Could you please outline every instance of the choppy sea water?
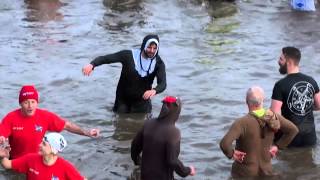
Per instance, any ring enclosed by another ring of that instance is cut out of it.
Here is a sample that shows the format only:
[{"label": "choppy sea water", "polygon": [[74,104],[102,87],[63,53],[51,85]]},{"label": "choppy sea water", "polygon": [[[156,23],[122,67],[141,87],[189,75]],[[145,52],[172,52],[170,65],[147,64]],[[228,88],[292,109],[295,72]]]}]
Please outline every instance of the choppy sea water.
[{"label": "choppy sea water", "polygon": [[[238,13],[233,16],[219,19],[211,18],[204,3],[188,0],[157,1],[153,0],[106,0],[102,1],[94,0],[40,0],[1,0],[0,5],[0,103],[0,117],[2,118],[10,111],[18,107],[18,94],[21,86],[25,84],[35,84],[40,93],[40,106],[53,112],[84,127],[101,129],[101,138],[92,139],[63,132],[70,145],[61,155],[73,163],[89,179],[97,180],[112,179],[138,179],[139,169],[134,166],[130,158],[130,141],[143,123],[145,117],[141,115],[115,116],[111,110],[115,96],[115,90],[120,73],[121,66],[116,64],[97,67],[91,77],[84,77],[81,73],[81,68],[95,57],[116,51],[140,46],[142,38],[148,33],[157,33],[160,37],[160,54],[167,66],[168,89],[153,99],[153,115],[158,116],[162,98],[166,95],[179,96],[183,102],[183,109],[177,125],[180,129],[182,135],[180,159],[187,165],[195,165],[198,175],[185,179],[230,179],[230,171],[232,162],[223,155],[218,146],[221,138],[234,120],[247,112],[244,99],[247,88],[253,85],[259,85],[264,88],[267,96],[265,107],[269,107],[271,93],[274,83],[282,77],[278,72],[277,60],[282,47],[290,45],[299,47],[302,51],[301,71],[311,75],[319,82],[320,67],[318,63],[320,28],[319,11],[309,13],[293,12],[286,1],[257,0],[253,1],[237,1]],[[274,169],[282,175],[272,179],[319,179],[319,145],[311,148],[283,150],[273,162]],[[23,178],[10,172],[1,170],[0,179],[16,179]],[[317,127],[319,122],[319,113],[315,113]]]}]

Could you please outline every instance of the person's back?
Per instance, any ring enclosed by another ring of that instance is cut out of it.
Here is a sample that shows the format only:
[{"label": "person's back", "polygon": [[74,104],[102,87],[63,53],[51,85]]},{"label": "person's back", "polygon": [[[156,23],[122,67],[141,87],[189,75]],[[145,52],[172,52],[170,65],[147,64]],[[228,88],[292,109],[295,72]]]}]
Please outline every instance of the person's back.
[{"label": "person's back", "polygon": [[314,122],[313,113],[313,109],[314,97],[316,89],[315,88],[317,83],[313,78],[302,73],[293,73],[295,74],[290,74],[285,77],[278,82],[277,86],[282,86],[282,95],[277,94],[274,91],[273,98],[282,98],[286,101],[281,109],[281,114],[286,118],[291,120],[294,124],[298,125],[302,123],[313,124]]},{"label": "person's back", "polygon": [[230,135],[225,136],[222,141],[222,147],[225,147],[224,143],[229,141],[230,136],[239,135],[236,145],[235,149],[246,153],[246,157],[242,163],[235,161],[232,168],[232,175],[235,177],[251,176],[268,175],[272,175],[271,157],[269,151],[273,141],[274,136],[274,132],[267,128],[261,129],[259,123],[254,116],[248,114],[237,120],[230,130]]},{"label": "person's back", "polygon": [[[284,47],[280,56],[278,63],[280,67],[279,70],[280,74],[286,74],[286,77],[283,78],[275,83],[272,94],[272,99],[271,108],[274,112],[281,113],[286,118],[295,124],[299,129],[299,133],[294,139],[289,146],[293,146],[298,147],[315,145],[317,140],[314,121],[313,110],[319,110],[320,106],[320,97],[319,88],[317,82],[311,77],[300,72],[299,65],[301,57],[300,50],[294,47]],[[280,132],[277,136],[277,137],[282,134]]]},{"label": "person's back", "polygon": [[[266,110],[263,108],[264,94],[263,89],[257,86],[253,86],[247,90],[246,102],[248,106],[249,113],[235,121],[220,143],[220,147],[223,152],[229,159],[233,158],[235,160],[232,167],[232,177],[265,176],[275,175],[273,174],[271,160],[275,155],[278,149],[285,148],[291,141],[298,132],[298,130],[295,125],[280,115],[270,110]],[[283,131],[283,136],[273,145],[274,134],[279,130]],[[233,147],[233,142],[236,141],[235,147]]]},{"label": "person's back", "polygon": [[[281,114],[287,119],[294,123],[299,129],[299,133],[291,143],[290,146],[307,146],[316,144],[317,138],[315,128],[313,111],[314,101],[314,96],[319,89],[316,82],[313,78],[302,73],[293,73],[288,75],[276,83],[273,92],[272,99],[277,100],[281,100],[283,103],[281,109]],[[281,91],[278,90],[281,89]]]},{"label": "person's back", "polygon": [[174,171],[180,176],[184,177],[188,175],[192,175],[195,173],[193,167],[185,167],[183,164],[178,158],[180,151],[180,138],[181,140],[180,131],[175,127],[175,123],[179,116],[181,108],[180,101],[175,98],[173,103],[173,97],[165,99],[160,113],[158,118],[150,119],[146,121],[141,131],[138,132],[136,136],[132,142],[131,149],[131,155],[132,159],[136,165],[139,164],[139,155],[142,151],[141,172],[141,180],[173,180],[174,178],[173,173]]},{"label": "person's back", "polygon": [[174,169],[173,169],[168,166],[169,162],[167,162],[167,153],[174,153],[172,152],[167,152],[167,147],[170,143],[175,141],[178,143],[180,140],[180,134],[179,130],[174,127],[174,125],[165,123],[167,122],[162,122],[157,119],[151,119],[146,122],[143,133],[144,142],[141,168],[143,169],[142,173],[141,175],[142,179],[149,179],[151,176],[154,179],[173,179],[173,173]]}]

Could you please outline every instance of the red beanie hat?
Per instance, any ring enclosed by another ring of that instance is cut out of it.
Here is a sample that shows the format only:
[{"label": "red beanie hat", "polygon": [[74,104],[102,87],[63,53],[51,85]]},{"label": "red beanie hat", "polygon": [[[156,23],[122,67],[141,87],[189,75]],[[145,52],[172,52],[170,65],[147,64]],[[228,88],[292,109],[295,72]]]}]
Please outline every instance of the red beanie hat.
[{"label": "red beanie hat", "polygon": [[162,101],[164,103],[168,103],[168,104],[172,103],[176,103],[177,101],[177,97],[170,96],[166,96]]},{"label": "red beanie hat", "polygon": [[19,103],[20,103],[28,99],[33,99],[37,101],[38,103],[38,97],[39,99],[38,93],[35,87],[31,85],[26,85],[22,87],[19,95]]}]

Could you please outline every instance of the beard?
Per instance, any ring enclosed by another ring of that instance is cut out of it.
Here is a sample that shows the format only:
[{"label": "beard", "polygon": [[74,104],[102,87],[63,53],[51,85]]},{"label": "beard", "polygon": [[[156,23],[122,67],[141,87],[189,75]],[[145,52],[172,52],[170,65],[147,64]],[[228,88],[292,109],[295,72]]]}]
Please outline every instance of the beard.
[{"label": "beard", "polygon": [[155,53],[151,53],[145,50],[143,52],[147,58],[152,58],[157,54]]},{"label": "beard", "polygon": [[280,65],[279,69],[280,74],[285,75],[283,74],[287,74],[287,64],[286,63],[283,65],[281,65],[279,63],[279,67]]},{"label": "beard", "polygon": [[150,58],[154,57],[154,54],[153,53],[149,53],[148,52],[147,57]]}]

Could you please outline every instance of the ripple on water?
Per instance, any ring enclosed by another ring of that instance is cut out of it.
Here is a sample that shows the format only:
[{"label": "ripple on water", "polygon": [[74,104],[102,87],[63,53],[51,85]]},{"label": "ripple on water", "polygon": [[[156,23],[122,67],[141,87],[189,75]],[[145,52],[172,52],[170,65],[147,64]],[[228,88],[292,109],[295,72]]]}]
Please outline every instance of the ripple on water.
[{"label": "ripple on water", "polygon": [[[75,164],[80,171],[90,179],[99,180],[112,179],[138,179],[139,168],[134,166],[130,158],[130,143],[135,134],[141,127],[144,121],[143,117],[134,116],[122,117],[114,116],[112,108],[121,65],[107,65],[97,68],[92,76],[84,78],[81,74],[81,67],[96,56],[117,51],[126,48],[139,47],[142,37],[147,33],[159,33],[161,41],[160,54],[166,64],[168,89],[153,99],[154,113],[158,113],[161,107],[161,100],[164,95],[172,94],[181,97],[183,101],[182,113],[177,125],[181,131],[181,158],[187,165],[192,164],[197,168],[198,175],[187,179],[229,179],[232,162],[220,151],[219,142],[236,118],[246,114],[245,95],[247,88],[254,84],[262,85],[266,92],[270,94],[275,81],[279,79],[277,60],[281,47],[285,44],[299,46],[303,51],[302,70],[313,74],[315,78],[320,74],[317,55],[319,51],[319,24],[320,11],[309,13],[292,12],[286,1],[235,1],[240,12],[229,18],[213,19],[209,16],[205,6],[201,6],[199,2],[184,0],[174,1],[104,0],[103,4],[99,0],[69,1],[67,5],[57,1],[34,1],[35,5],[53,2],[63,7],[56,9],[48,9],[56,19],[39,16],[39,11],[30,8],[25,1],[16,1],[0,0],[1,14],[0,23],[7,25],[0,28],[0,53],[4,60],[0,62],[1,86],[1,116],[16,107],[17,95],[22,84],[35,84],[41,95],[41,106],[85,127],[101,129],[101,138],[93,139],[68,133],[65,134],[69,144],[63,156]],[[314,149],[282,151],[273,162],[275,169],[284,174],[282,179],[319,179],[319,143]],[[0,178],[10,177],[4,172],[0,172]],[[9,10],[1,5],[4,3],[9,3]],[[319,116],[315,113],[317,126]]]}]

